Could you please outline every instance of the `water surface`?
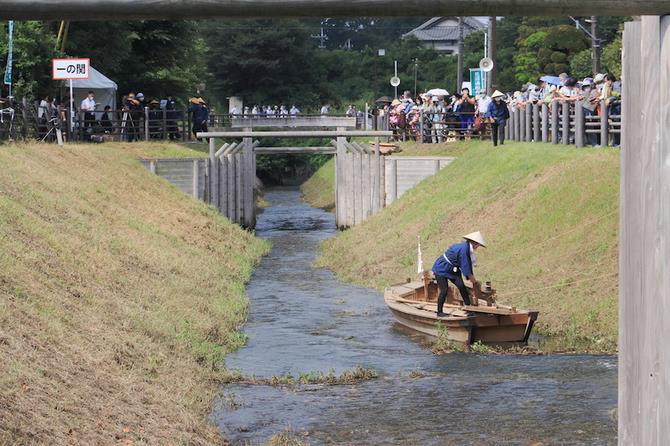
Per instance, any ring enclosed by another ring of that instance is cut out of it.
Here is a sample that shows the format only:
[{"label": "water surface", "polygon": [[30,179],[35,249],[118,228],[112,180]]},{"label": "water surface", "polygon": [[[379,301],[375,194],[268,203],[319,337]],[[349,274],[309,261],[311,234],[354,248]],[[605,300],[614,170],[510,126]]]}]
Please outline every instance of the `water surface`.
[{"label": "water surface", "polygon": [[[289,427],[312,444],[376,445],[616,445],[616,421],[612,418],[617,396],[616,358],[609,356],[575,355],[532,356],[504,356],[467,354],[433,355],[421,337],[411,335],[396,324],[379,292],[339,282],[332,273],[312,267],[320,242],[336,233],[333,214],[303,204],[298,189],[270,190],[264,198],[272,204],[258,219],[257,234],[272,241],[273,250],[256,271],[247,289],[251,302],[250,319],[244,330],[250,338],[247,346],[227,357],[226,366],[259,377],[307,372],[341,372],[359,365],[376,370],[381,378],[353,385],[280,387],[245,385],[227,385],[223,397],[216,405],[211,418],[233,444],[261,444],[272,435]],[[421,371],[422,377],[409,378],[411,371]]]}]

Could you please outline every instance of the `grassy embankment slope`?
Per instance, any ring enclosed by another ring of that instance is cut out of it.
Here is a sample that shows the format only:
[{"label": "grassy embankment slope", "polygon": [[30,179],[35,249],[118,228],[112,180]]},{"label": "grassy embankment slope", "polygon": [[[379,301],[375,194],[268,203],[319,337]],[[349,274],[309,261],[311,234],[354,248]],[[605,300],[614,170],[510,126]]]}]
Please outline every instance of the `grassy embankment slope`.
[{"label": "grassy embankment slope", "polygon": [[96,146],[4,146],[0,148],[0,362],[0,444],[220,444],[225,442],[207,419],[223,368],[224,355],[244,344],[244,336],[237,331],[246,319],[247,303],[243,287],[258,259],[268,250],[267,245],[227,221],[210,208],[190,198],[140,166],[136,156],[194,156],[185,148],[169,145],[104,145]]},{"label": "grassy embankment slope", "polygon": [[333,270],[345,280],[380,289],[387,285],[416,275],[416,236],[421,235],[425,268],[430,268],[434,259],[449,245],[459,240],[461,235],[476,230],[481,230],[490,244],[489,248],[479,250],[477,275],[480,280],[492,280],[502,302],[540,310],[537,332],[554,336],[554,342],[546,348],[612,351],[616,349],[617,331],[617,269],[619,152],[612,150],[579,149],[539,144],[514,143],[497,150],[488,142],[469,142],[431,152],[429,146],[405,150],[402,154],[456,154],[460,157],[438,175],[423,182],[391,206],[361,226],[346,231],[324,243],[319,264]]}]

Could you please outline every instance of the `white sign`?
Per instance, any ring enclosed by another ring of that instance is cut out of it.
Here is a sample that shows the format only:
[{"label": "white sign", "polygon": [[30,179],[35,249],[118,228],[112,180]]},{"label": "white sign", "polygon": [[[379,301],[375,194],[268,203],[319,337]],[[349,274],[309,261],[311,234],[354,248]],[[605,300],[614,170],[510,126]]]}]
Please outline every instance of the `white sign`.
[{"label": "white sign", "polygon": [[390,79],[390,84],[394,87],[396,87],[400,85],[400,81],[399,77],[395,76]]},{"label": "white sign", "polygon": [[90,73],[90,59],[87,58],[83,59],[52,59],[52,66],[53,70],[52,75],[52,80],[74,80],[89,79]]}]

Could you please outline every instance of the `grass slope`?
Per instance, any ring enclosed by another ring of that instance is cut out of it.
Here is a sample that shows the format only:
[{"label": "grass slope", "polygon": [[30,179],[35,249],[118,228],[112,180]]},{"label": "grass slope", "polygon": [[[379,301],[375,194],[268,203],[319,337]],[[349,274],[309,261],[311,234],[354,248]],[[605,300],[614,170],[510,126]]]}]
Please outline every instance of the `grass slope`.
[{"label": "grass slope", "polygon": [[333,157],[320,167],[301,187],[304,200],[312,206],[327,210],[334,210],[335,206],[335,158]]},{"label": "grass slope", "polygon": [[3,146],[0,151],[0,285],[0,444],[220,444],[225,442],[207,419],[222,371],[224,356],[244,343],[244,337],[237,330],[245,320],[247,308],[243,285],[268,246],[218,215],[214,210],[190,198],[147,171],[135,160],[138,151],[107,144],[98,146]]},{"label": "grass slope", "polygon": [[434,177],[423,182],[385,210],[362,225],[344,232],[323,244],[319,264],[335,271],[342,279],[381,289],[390,284],[416,275],[416,236],[421,235],[425,268],[430,268],[434,259],[449,245],[458,241],[463,234],[478,230],[483,232],[490,246],[478,252],[479,264],[476,274],[480,280],[492,280],[501,301],[522,307],[541,310],[537,331],[555,337],[555,349],[580,349],[610,351],[616,349],[617,327],[617,253],[619,160],[618,151],[582,149],[523,143],[510,144],[501,149],[494,149],[489,142],[471,142],[457,160]]}]

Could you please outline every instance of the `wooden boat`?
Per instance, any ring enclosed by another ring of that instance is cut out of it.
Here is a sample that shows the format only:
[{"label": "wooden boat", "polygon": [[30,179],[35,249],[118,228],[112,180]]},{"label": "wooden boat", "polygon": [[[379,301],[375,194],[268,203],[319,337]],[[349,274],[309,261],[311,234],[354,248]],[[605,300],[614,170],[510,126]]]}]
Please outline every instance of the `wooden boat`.
[{"label": "wooden boat", "polygon": [[451,284],[444,309],[447,316],[438,318],[436,314],[438,289],[437,285],[430,273],[424,273],[422,281],[409,282],[391,286],[385,290],[384,299],[397,321],[401,324],[414,330],[434,337],[438,336],[438,321],[444,327],[447,338],[453,341],[469,344],[479,341],[488,345],[509,346],[526,344],[538,315],[538,311],[520,310],[510,306],[501,305],[496,302],[496,291],[491,287],[489,282],[479,290],[474,290],[470,283],[466,282],[471,298],[472,305],[465,306],[457,289]]}]

